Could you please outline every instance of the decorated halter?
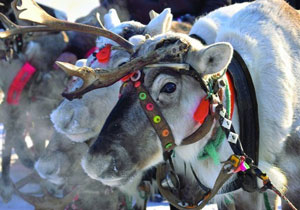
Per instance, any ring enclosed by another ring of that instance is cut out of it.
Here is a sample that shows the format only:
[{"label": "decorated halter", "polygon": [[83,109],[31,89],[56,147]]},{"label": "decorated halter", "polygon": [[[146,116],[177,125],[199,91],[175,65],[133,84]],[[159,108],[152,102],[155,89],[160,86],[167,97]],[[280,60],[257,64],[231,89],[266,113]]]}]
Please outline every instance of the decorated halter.
[{"label": "decorated halter", "polygon": [[[128,82],[132,82],[137,91],[138,97],[141,105],[145,113],[151,124],[155,130],[161,141],[162,147],[165,154],[170,153],[174,148],[176,146],[172,132],[167,122],[159,109],[158,105],[155,102],[143,84],[144,75],[143,71],[137,71],[130,74],[123,78],[122,80],[124,83],[121,88],[126,86]],[[210,105],[209,98],[204,98],[199,105],[195,113],[194,118],[197,121],[202,124],[193,134],[189,136],[184,139],[182,145],[185,145],[194,143],[208,134],[213,124],[213,117],[209,113],[209,109]],[[163,66],[172,68],[179,72],[187,73],[190,68],[188,64],[174,64],[167,63],[163,64],[159,64],[149,65],[144,68]]]},{"label": "decorated halter", "polygon": [[[238,135],[235,131],[231,123],[233,104],[233,96],[231,99],[232,107],[230,108],[231,112],[230,117],[220,99],[221,90],[225,85],[223,78],[224,75],[219,75],[211,78],[207,81],[204,81],[197,72],[190,68],[188,64],[160,63],[146,66],[143,68],[158,67],[166,67],[171,68],[180,73],[190,75],[200,82],[201,86],[206,93],[206,97],[202,99],[194,114],[194,119],[202,125],[191,135],[187,137],[182,141],[182,145],[192,144],[198,141],[209,133],[213,125],[214,119],[218,120],[220,127],[225,134],[225,137],[230,145],[234,155],[231,155],[227,161],[223,162],[223,166],[212,189],[208,188],[201,183],[191,166],[191,169],[200,189],[199,199],[195,203],[191,204],[182,201],[180,196],[181,192],[180,180],[174,169],[171,156],[176,145],[174,139],[171,129],[155,102],[143,84],[144,80],[144,75],[143,71],[137,71],[126,76],[122,80],[124,83],[121,88],[120,92],[130,81],[136,89],[140,103],[147,117],[160,139],[164,154],[165,163],[161,164],[157,168],[156,180],[160,191],[165,198],[177,208],[186,210],[189,209],[202,209],[208,202],[212,198],[217,194],[219,190],[233,174],[239,174],[243,177],[248,175],[257,177],[262,180],[264,185],[260,190],[262,191],[270,189],[280,196],[285,200],[289,202],[287,198],[283,195],[272,185],[267,175],[254,165],[254,161],[244,153],[241,142]],[[177,190],[180,192],[176,195],[173,193]],[[229,78],[227,74],[228,83],[231,83]],[[232,83],[230,90],[233,92]],[[293,204],[289,203],[290,207]],[[224,74],[227,73],[225,69]],[[167,164],[168,160],[169,166]],[[258,188],[253,189],[257,190]]]},{"label": "decorated halter", "polygon": [[[180,73],[190,75],[200,82],[201,86],[206,92],[206,96],[202,98],[194,114],[194,120],[201,124],[199,128],[192,134],[184,139],[181,145],[186,145],[194,143],[206,136],[212,128],[214,120],[213,106],[220,102],[219,94],[221,94],[221,90],[225,85],[224,81],[217,78],[212,78],[208,81],[204,81],[196,71],[190,69],[190,65],[179,63],[180,64],[168,63],[160,63],[146,66],[145,68],[162,67],[166,67],[171,68]],[[144,82],[144,75],[143,71],[137,71],[126,76],[122,80],[124,83],[121,88],[120,94],[123,88],[127,86],[131,82],[136,89],[139,101],[149,121],[155,130],[161,141],[162,149],[163,147],[165,161],[169,161],[171,166],[173,175],[177,176],[173,167],[171,159],[171,155],[176,145],[174,139],[171,129],[159,108],[143,84]],[[162,186],[165,178],[166,165],[164,164],[159,166],[157,170],[158,171],[157,178],[159,187],[162,194],[174,205],[179,208],[185,207],[183,204],[179,206],[180,200]],[[203,192],[199,197],[198,203],[207,198],[211,191],[210,189],[206,187],[199,181],[199,185],[201,186]],[[194,204],[192,205],[186,205],[188,208],[199,206]],[[221,184],[218,189],[222,186]]]}]

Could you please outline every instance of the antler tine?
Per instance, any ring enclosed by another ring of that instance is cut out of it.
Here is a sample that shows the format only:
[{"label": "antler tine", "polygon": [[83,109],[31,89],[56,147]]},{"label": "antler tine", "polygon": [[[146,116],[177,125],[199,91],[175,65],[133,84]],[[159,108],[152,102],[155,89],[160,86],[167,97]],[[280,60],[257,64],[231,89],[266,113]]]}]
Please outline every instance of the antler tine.
[{"label": "antler tine", "polygon": [[62,20],[57,19],[51,16],[47,13],[40,7],[39,7],[37,3],[32,0],[14,0],[11,5],[17,18],[27,21],[33,22],[40,25],[44,25],[50,28],[54,29],[58,31],[76,31],[86,33],[94,34],[98,36],[103,36],[110,39],[114,41],[127,50],[128,52],[133,53],[133,45],[122,37],[110,31],[96,27],[88,25],[77,23],[73,23]]},{"label": "antler tine", "polygon": [[0,20],[4,25],[6,28],[17,28],[18,26],[16,24],[9,20],[8,16],[7,18],[3,13],[0,13]]},{"label": "antler tine", "polygon": [[102,22],[100,18],[100,14],[98,11],[96,14],[96,18],[101,28],[106,29]]},{"label": "antler tine", "polygon": [[32,32],[52,31],[59,31],[56,29],[41,25],[37,26],[21,26],[16,24],[9,20],[9,18],[2,13],[0,13],[0,20],[4,25],[7,30],[5,31],[1,31],[0,34],[0,38],[3,39],[11,37],[18,34],[22,34]]},{"label": "antler tine", "polygon": [[[145,56],[136,57],[129,62],[119,67],[107,70],[104,70],[99,68],[93,69],[89,67],[78,67],[68,63],[60,62],[55,63],[68,74],[72,76],[77,76],[83,79],[84,83],[82,87],[73,92],[69,93],[64,92],[62,95],[68,99],[71,100],[75,98],[80,98],[84,94],[94,89],[110,86],[128,74],[144,67],[147,65],[159,62],[167,57],[171,59],[173,58],[176,59],[180,56],[187,52],[189,45],[183,41],[179,40],[165,47],[161,47],[156,49]],[[163,44],[164,40],[157,44],[158,45]]]}]

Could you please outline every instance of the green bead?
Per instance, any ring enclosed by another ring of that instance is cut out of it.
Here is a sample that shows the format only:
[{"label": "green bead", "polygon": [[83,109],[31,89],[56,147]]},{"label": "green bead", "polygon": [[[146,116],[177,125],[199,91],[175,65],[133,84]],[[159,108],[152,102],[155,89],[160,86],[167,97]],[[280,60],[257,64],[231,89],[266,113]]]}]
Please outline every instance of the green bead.
[{"label": "green bead", "polygon": [[168,149],[171,147],[172,147],[172,143],[169,143],[165,145],[165,148]]},{"label": "green bead", "polygon": [[159,123],[161,122],[161,117],[157,115],[153,118],[154,123],[158,124]]},{"label": "green bead", "polygon": [[244,161],[244,166],[247,170],[250,169],[250,166],[245,162]]},{"label": "green bead", "polygon": [[145,100],[147,97],[146,93],[142,92],[138,94],[140,95],[139,96],[140,100]]}]

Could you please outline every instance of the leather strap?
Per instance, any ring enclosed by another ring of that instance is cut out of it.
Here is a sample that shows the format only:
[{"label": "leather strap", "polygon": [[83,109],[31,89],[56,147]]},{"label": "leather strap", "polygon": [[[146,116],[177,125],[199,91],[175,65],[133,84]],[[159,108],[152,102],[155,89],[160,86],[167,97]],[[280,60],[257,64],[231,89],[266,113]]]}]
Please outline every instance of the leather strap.
[{"label": "leather strap", "polygon": [[158,187],[160,192],[172,205],[181,210],[188,210],[192,209],[195,210],[199,210],[203,208],[218,192],[220,189],[224,184],[234,173],[230,173],[230,171],[237,168],[233,165],[234,163],[230,160],[231,156],[227,161],[225,161],[223,166],[219,174],[213,187],[210,191],[210,192],[200,198],[199,201],[197,205],[189,206],[184,207],[184,206],[179,205],[182,201],[177,197],[168,189],[164,188],[161,184],[163,180],[168,169],[166,163],[163,163],[159,165],[158,164],[156,176]]},{"label": "leather strap", "polygon": [[189,35],[189,36],[200,41],[203,45],[207,45],[206,41],[202,38],[196,34],[193,34]]},{"label": "leather strap", "polygon": [[143,84],[138,81],[134,84],[137,90],[140,103],[145,113],[160,139],[164,152],[174,150],[172,149],[176,146],[175,144],[173,135],[169,126],[167,122],[160,111],[159,108],[143,85]]},{"label": "leather strap", "polygon": [[241,57],[238,52],[234,51],[234,55],[230,64],[228,68],[228,72],[232,79],[234,86],[236,96],[237,106],[239,114],[240,132],[240,139],[245,153],[254,160],[254,162],[257,166],[259,157],[258,158],[259,150],[259,127],[258,110],[255,89],[252,81],[251,76],[245,63]]},{"label": "leather strap", "polygon": [[212,116],[213,115],[208,115],[205,120],[203,124],[192,134],[184,139],[181,144],[182,145],[186,145],[194,143],[198,141],[208,134],[211,129],[212,125],[213,125],[214,119]]}]

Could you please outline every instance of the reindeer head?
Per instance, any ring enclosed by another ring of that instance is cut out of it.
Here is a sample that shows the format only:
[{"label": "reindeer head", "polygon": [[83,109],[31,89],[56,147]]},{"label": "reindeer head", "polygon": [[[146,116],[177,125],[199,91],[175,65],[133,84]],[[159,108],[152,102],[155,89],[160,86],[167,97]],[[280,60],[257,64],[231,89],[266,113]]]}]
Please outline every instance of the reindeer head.
[{"label": "reindeer head", "polygon": [[[71,101],[65,100],[55,109],[51,115],[51,119],[57,131],[66,135],[71,140],[77,142],[83,142],[98,135],[106,119],[112,108],[117,102],[121,82],[118,82],[104,89],[99,89],[88,93],[81,98],[83,99],[75,99]],[[104,15],[104,24],[107,29],[126,38],[127,39],[133,36],[138,35],[142,36],[146,33],[164,33],[170,29],[170,25],[166,24],[170,20],[172,16],[169,9],[164,10],[160,15],[152,19],[148,25],[144,25],[138,22],[132,21],[126,21],[121,23],[115,10],[111,9],[108,14]],[[76,65],[81,67],[84,66],[89,66],[95,68],[111,69],[119,66],[129,61],[130,57],[129,53],[123,50],[113,49],[118,46],[118,44],[104,37],[99,37],[97,40],[97,44],[98,50],[85,61],[83,60],[78,61]],[[111,49],[108,60],[102,62],[96,59],[98,53],[109,45]],[[82,80],[75,79],[72,91],[73,91],[82,86]],[[157,25],[161,26],[161,30],[157,30]]]},{"label": "reindeer head", "polygon": [[[93,178],[99,180],[105,184],[113,186],[128,183],[139,171],[143,171],[163,161],[163,153],[165,149],[161,142],[160,137],[152,125],[151,120],[161,122],[145,114],[145,109],[140,101],[144,98],[151,96],[160,112],[170,128],[176,145],[175,150],[180,150],[186,147],[181,145],[184,138],[192,134],[200,125],[193,117],[194,113],[202,98],[206,97],[206,92],[199,80],[204,81],[218,74],[222,73],[229,63],[232,56],[232,47],[226,43],[220,43],[208,46],[204,46],[199,42],[185,35],[168,33],[147,40],[138,47],[134,58],[129,63],[122,65],[113,77],[122,77],[125,71],[129,72],[139,70],[131,77],[131,81],[122,86],[120,99],[108,117],[96,141],[90,148],[82,163],[84,170]],[[138,90],[139,84],[135,81],[141,76],[140,80],[147,94],[142,95]],[[196,145],[203,148],[209,138],[205,138]],[[196,158],[197,154],[186,154],[185,159],[191,159]],[[100,86],[106,84],[103,79],[103,83],[99,82]]]}]

